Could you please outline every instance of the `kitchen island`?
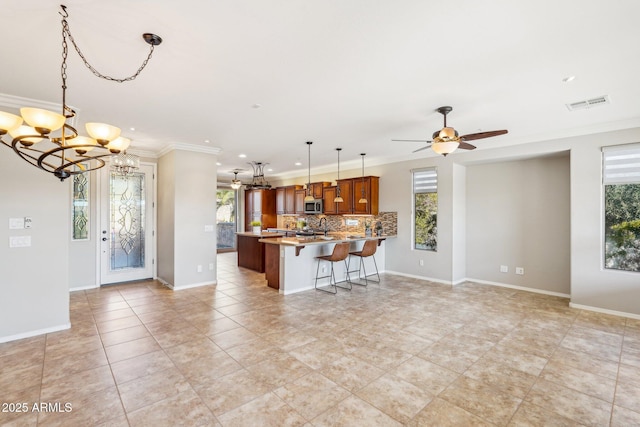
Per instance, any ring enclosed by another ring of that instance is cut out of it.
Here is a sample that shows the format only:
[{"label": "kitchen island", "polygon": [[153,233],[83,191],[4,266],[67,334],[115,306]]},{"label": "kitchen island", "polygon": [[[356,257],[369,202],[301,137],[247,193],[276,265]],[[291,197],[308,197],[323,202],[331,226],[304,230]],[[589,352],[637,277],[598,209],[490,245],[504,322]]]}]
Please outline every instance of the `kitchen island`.
[{"label": "kitchen island", "polygon": [[260,234],[249,232],[240,232],[236,233],[237,237],[237,254],[238,266],[250,269],[261,273],[265,273],[265,257],[264,244],[260,242],[263,239],[268,240],[274,238],[278,238],[286,235],[282,233],[264,232],[258,233]]},{"label": "kitchen island", "polygon": [[[261,239],[258,241],[265,244],[265,272],[268,286],[277,289],[283,294],[290,294],[307,290],[314,288],[317,266],[316,257],[331,254],[336,243],[350,242],[350,251],[361,250],[365,240],[375,239],[379,242],[375,256],[378,268],[381,273],[385,268],[385,239],[396,236],[387,236],[371,237],[339,235],[308,237],[282,237]],[[346,279],[344,262],[334,263],[335,278],[339,281]],[[369,258],[364,258],[368,272],[374,271],[373,260]],[[355,270],[359,264],[359,259],[355,258],[349,268]],[[328,279],[321,279],[317,282],[319,287],[328,285]],[[321,276],[327,274],[322,272],[322,265],[327,269],[331,267],[324,261],[321,265]],[[351,273],[352,280],[357,278],[357,273]]]}]

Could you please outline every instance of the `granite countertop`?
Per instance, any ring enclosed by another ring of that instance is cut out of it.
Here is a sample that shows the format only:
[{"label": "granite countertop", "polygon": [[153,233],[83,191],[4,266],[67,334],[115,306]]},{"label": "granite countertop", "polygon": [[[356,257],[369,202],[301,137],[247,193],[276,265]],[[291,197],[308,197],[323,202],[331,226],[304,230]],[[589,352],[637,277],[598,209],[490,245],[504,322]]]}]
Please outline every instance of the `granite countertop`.
[{"label": "granite countertop", "polygon": [[272,232],[263,231],[259,234],[256,234],[252,232],[236,232],[236,235],[241,236],[249,237],[262,238],[271,238],[284,237],[285,235],[284,233]]},{"label": "granite countertop", "polygon": [[308,237],[282,237],[263,239],[259,240],[261,243],[293,246],[319,245],[365,240],[382,240],[388,238],[393,238],[397,236],[386,236],[388,235],[367,237],[362,235],[346,233],[330,233],[330,235],[326,237],[322,236]]}]

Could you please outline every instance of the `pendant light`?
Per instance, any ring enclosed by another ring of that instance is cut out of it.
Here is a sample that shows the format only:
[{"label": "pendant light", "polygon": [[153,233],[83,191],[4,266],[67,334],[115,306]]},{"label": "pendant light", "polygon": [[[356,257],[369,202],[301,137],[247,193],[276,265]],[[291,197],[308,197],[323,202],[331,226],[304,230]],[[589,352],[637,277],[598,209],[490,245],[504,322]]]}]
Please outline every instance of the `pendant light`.
[{"label": "pendant light", "polygon": [[363,204],[367,204],[368,202],[366,197],[364,179],[364,157],[367,153],[361,153],[362,161],[362,178],[361,193],[361,197],[358,202],[359,203]]},{"label": "pendant light", "polygon": [[312,193],[311,194],[310,175],[310,150],[311,144],[314,142],[308,141],[306,143],[308,146],[308,173],[307,190],[307,194],[304,199],[304,202],[312,202],[314,201],[314,197]]},{"label": "pendant light", "polygon": [[338,182],[340,178],[339,179],[340,165],[340,152],[343,148],[335,148],[338,153],[338,166],[337,181],[336,179],[337,184],[336,193],[336,197],[334,198],[334,202],[337,203],[344,202],[343,198],[341,197],[339,184]]},{"label": "pendant light", "polygon": [[231,182],[231,188],[234,190],[238,190],[242,186],[242,182],[237,178],[238,171],[234,171],[234,178]]}]

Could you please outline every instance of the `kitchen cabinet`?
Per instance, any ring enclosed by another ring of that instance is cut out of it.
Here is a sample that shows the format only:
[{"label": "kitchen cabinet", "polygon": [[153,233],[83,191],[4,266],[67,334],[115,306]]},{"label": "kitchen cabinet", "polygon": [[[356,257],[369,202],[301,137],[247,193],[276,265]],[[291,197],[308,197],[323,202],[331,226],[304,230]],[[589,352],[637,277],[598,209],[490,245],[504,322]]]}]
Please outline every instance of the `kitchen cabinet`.
[{"label": "kitchen cabinet", "polygon": [[339,193],[344,201],[336,203],[337,207],[337,214],[353,214],[353,179],[345,179],[337,181],[337,186],[339,189]]},{"label": "kitchen cabinet", "polygon": [[305,206],[304,197],[305,199],[307,191],[304,189],[298,189],[296,190],[295,191],[295,204],[294,202],[295,210],[295,214],[304,214]]},{"label": "kitchen cabinet", "polygon": [[309,186],[311,194],[312,195],[314,199],[323,199],[323,191],[324,187],[328,187],[332,184],[329,182],[317,182],[315,183],[311,183]]},{"label": "kitchen cabinet", "polygon": [[[379,195],[379,177],[372,176],[368,176],[363,178],[353,178],[353,206],[352,213],[362,215],[378,215]],[[364,188],[364,195],[368,202],[369,203],[358,203],[363,193]]]},{"label": "kitchen cabinet", "polygon": [[336,192],[337,186],[328,186],[323,188],[323,213],[327,215],[333,215],[337,214],[337,204],[333,201],[336,196]]},{"label": "kitchen cabinet", "polygon": [[292,214],[296,214],[295,199],[296,195],[296,191],[304,188],[300,185],[292,185],[290,186],[279,187],[275,190],[276,192],[276,213],[279,215]]},{"label": "kitchen cabinet", "polygon": [[250,222],[256,220],[261,222],[262,229],[271,228],[275,228],[277,225],[276,206],[276,190],[270,189],[254,189],[245,191],[245,230],[251,230]]}]

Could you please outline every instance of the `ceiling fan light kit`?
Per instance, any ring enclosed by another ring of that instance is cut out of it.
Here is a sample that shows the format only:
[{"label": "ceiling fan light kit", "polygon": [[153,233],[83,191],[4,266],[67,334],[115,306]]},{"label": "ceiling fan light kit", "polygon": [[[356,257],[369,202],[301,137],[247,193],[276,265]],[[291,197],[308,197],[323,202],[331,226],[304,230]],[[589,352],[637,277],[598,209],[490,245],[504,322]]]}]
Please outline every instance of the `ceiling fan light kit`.
[{"label": "ceiling fan light kit", "polygon": [[431,141],[423,140],[403,140],[395,139],[391,141],[414,142],[423,142],[431,144],[413,151],[414,153],[429,148],[438,154],[445,156],[453,152],[458,149],[472,150],[477,147],[468,143],[468,141],[498,136],[509,132],[506,130],[502,130],[481,132],[459,136],[458,132],[452,127],[447,127],[447,115],[454,109],[450,106],[443,106],[436,109],[437,112],[443,115],[444,121],[444,125],[442,129],[433,133]]}]

